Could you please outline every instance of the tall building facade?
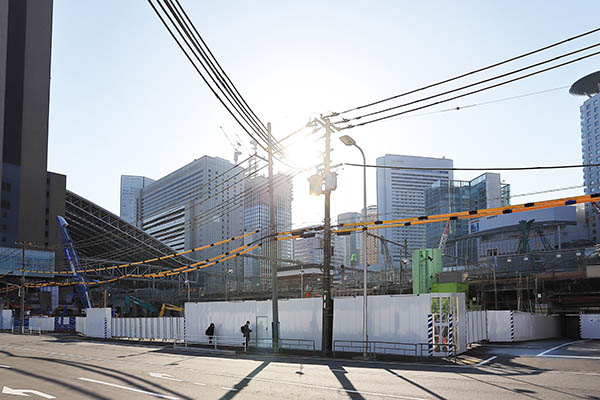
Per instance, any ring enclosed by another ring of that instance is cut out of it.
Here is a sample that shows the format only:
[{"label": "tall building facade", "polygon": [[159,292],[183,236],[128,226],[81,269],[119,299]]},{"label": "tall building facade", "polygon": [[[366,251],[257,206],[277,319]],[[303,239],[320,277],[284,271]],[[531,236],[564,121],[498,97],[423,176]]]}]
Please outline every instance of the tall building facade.
[{"label": "tall building facade", "polygon": [[[377,190],[377,199],[378,219],[386,220],[420,216],[425,215],[425,190],[437,181],[447,182],[453,179],[453,172],[446,169],[454,167],[451,159],[387,154],[382,157],[377,158]],[[420,225],[380,229],[378,233],[388,239],[398,243],[406,243],[410,254],[415,250],[425,247],[426,242],[425,225]],[[389,246],[392,262],[397,266],[401,261],[403,251],[397,246]],[[394,169],[394,167],[401,167],[401,169]],[[421,170],[412,168],[426,168]]]},{"label": "tall building facade", "polygon": [[[268,178],[261,175],[245,181],[243,216],[244,220],[244,229],[248,232],[260,229],[260,236],[268,234],[270,226],[270,207]],[[274,184],[275,218],[276,232],[290,231],[292,226],[292,210],[293,190],[291,177],[277,173],[273,178]],[[242,279],[246,288],[263,287],[271,287],[271,266],[267,259],[269,255],[269,244],[267,243],[250,253],[261,258],[251,258],[247,257],[243,259],[244,266]],[[292,259],[292,244],[290,240],[276,241],[276,257],[280,259]],[[283,265],[279,261],[277,265]]]},{"label": "tall building facade", "polygon": [[[510,185],[501,182],[500,173],[485,173],[470,181],[446,180],[434,182],[430,187],[425,190],[425,215],[429,216],[457,212],[505,206],[510,204]],[[437,222],[425,224],[426,236],[426,248],[437,248],[439,244],[446,222]],[[450,222],[448,239],[451,243],[454,238],[469,235],[469,220],[456,220]]]},{"label": "tall building facade", "polygon": [[128,223],[135,224],[137,212],[138,214],[139,204],[138,200],[140,197],[139,191],[155,181],[149,178],[141,176],[122,175],[120,185],[120,217]]},{"label": "tall building facade", "polygon": [[[600,94],[596,94],[587,99],[580,107],[581,140],[582,148],[582,158],[583,164],[600,164]],[[600,167],[585,167],[583,170],[583,176],[584,192],[587,194],[596,193],[600,193]],[[588,229],[590,236],[596,243],[600,242],[600,218],[589,205],[586,207],[588,218]]]},{"label": "tall building facade", "polygon": [[[367,235],[366,240],[367,264],[372,269],[378,269],[381,267],[380,262],[380,240],[376,237],[371,235]],[[372,205],[367,207],[367,221],[370,222],[376,221],[378,218],[378,210],[377,205]],[[361,237],[361,258],[364,250],[364,244],[362,240],[362,235],[360,232],[357,236]],[[359,261],[360,265],[363,265],[363,260],[362,257]],[[371,233],[378,234],[377,230],[372,232],[368,232]]]},{"label": "tall building facade", "polygon": [[[242,234],[244,230],[243,209],[244,170],[240,167],[236,167],[228,161],[217,157],[204,156],[146,186],[138,192],[136,201],[138,205],[135,225],[178,251],[187,250],[233,237]],[[242,264],[239,258],[233,258],[187,278],[191,280],[203,280],[206,291],[221,292],[229,270],[238,271]],[[210,258],[237,248],[243,244],[243,240],[239,239],[222,245],[191,253],[187,256],[200,260]]]},{"label": "tall building facade", "polygon": [[[301,238],[293,240],[293,252],[294,260],[310,264],[323,265],[323,234],[317,234],[316,236],[309,238]],[[331,239],[333,251],[331,258],[331,268],[334,270],[339,270],[341,265],[345,265],[344,260],[346,249],[346,243],[344,236],[332,235]]]},{"label": "tall building facade", "polygon": [[[48,128],[53,1],[17,0],[5,0],[0,2],[0,151],[1,158],[0,169],[1,190],[0,199],[0,246],[13,247],[17,241],[31,242],[38,246],[59,245],[60,239],[56,215],[64,215],[65,203],[66,176],[47,172]],[[63,256],[59,248],[57,255],[59,259]]]}]

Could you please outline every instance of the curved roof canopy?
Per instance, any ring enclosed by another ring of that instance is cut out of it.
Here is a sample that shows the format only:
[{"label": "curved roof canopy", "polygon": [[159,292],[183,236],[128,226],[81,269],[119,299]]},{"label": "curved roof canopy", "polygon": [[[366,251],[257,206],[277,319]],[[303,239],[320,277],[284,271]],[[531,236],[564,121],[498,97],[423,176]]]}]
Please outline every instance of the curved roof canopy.
[{"label": "curved roof canopy", "polygon": [[581,95],[592,96],[596,94],[600,93],[600,71],[597,71],[581,78],[574,83],[569,90],[569,93],[573,95]]}]

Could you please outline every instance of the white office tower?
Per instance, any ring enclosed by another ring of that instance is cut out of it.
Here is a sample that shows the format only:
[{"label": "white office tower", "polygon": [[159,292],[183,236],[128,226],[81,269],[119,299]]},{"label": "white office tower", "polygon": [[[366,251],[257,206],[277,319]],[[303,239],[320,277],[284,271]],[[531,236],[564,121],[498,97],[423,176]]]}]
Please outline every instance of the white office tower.
[{"label": "white office tower", "polygon": [[[245,231],[260,230],[258,236],[263,237],[269,234],[270,220],[269,181],[267,177],[259,176],[245,181],[243,214]],[[269,254],[269,242],[264,240],[264,245],[257,249],[250,252],[248,257],[243,257],[243,285],[246,290],[251,290],[265,289],[271,287],[271,266],[268,260]],[[292,177],[282,174],[276,174],[273,179],[275,210],[275,224],[276,232],[282,232],[291,230],[292,224],[292,204],[293,194]],[[280,260],[292,260],[292,245],[291,240],[276,241],[276,258]],[[278,268],[290,265],[278,260],[277,264]]]},{"label": "white office tower", "polygon": [[137,212],[139,207],[138,201],[139,191],[155,181],[151,179],[143,176],[122,175],[120,185],[120,218],[131,224],[135,224]]},{"label": "white office tower", "polygon": [[[240,235],[244,232],[243,207],[244,198],[243,194],[245,173],[244,168],[236,167],[227,160],[216,157],[203,156],[143,188],[139,193],[139,207],[136,219],[136,225],[177,251],[187,250]],[[225,282],[232,278],[235,283],[244,263],[238,257],[210,267],[200,273],[190,273],[187,279],[194,280],[200,277],[205,278],[205,292],[222,292]],[[243,238],[224,244],[186,255],[198,260],[204,260],[232,250],[244,244]]]},{"label": "white office tower", "polygon": [[[424,195],[425,189],[431,186],[436,181],[446,182],[453,179],[453,171],[443,170],[436,170],[436,168],[453,168],[453,163],[452,159],[387,154],[383,157],[377,158],[377,207],[379,220],[387,220],[421,216],[425,215],[425,199]],[[403,244],[406,240],[409,255],[415,250],[425,248],[425,225],[420,225],[380,229],[376,230],[377,234],[395,242]],[[402,255],[400,246],[389,246],[393,264],[398,266],[401,261]],[[392,167],[401,167],[397,169]]]}]

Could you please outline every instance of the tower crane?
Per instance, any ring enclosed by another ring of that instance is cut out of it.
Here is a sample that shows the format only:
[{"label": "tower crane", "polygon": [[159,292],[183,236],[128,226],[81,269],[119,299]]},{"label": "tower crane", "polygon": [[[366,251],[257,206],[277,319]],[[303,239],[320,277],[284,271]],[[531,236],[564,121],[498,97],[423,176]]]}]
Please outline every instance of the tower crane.
[{"label": "tower crane", "polygon": [[438,248],[439,248],[442,253],[443,253],[445,248],[449,233],[449,221],[447,221],[445,227],[441,236]]},{"label": "tower crane", "polygon": [[231,139],[222,126],[220,126],[220,128],[226,138],[231,145],[234,149],[234,164],[238,165],[238,158],[242,153],[240,152],[240,148],[242,145],[239,140],[235,142],[231,140]]}]

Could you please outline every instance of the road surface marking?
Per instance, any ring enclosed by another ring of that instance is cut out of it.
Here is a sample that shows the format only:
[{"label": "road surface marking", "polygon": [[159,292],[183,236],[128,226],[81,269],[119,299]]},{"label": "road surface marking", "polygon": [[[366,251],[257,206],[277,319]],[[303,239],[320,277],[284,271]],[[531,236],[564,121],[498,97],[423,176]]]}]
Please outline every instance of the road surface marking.
[{"label": "road surface marking", "polygon": [[345,372],[343,373],[347,372],[346,370],[342,369],[330,369],[330,371],[335,372]]},{"label": "road surface marking", "polygon": [[145,394],[161,398],[172,400],[180,400],[176,397],[172,397],[157,393],[142,390],[125,386],[120,385],[101,381],[93,379],[85,378],[79,378],[77,379],[88,382],[96,383],[108,386],[122,389],[127,390],[134,392]]},{"label": "road surface marking", "polygon": [[[243,377],[238,375],[225,373],[213,372],[206,372],[211,375],[233,377],[248,380],[253,380],[265,382],[270,382],[294,386],[313,388],[340,392],[355,393],[365,395],[369,395],[406,400],[426,400],[428,399],[392,394],[359,391],[327,386],[313,385],[297,382],[257,377]],[[77,355],[66,353],[54,353],[40,349],[28,348],[23,346],[11,344],[0,344],[0,347],[6,347],[33,352],[59,355],[65,357],[72,357]],[[445,365],[422,363],[386,363],[384,362],[380,364],[401,365],[421,365],[429,367],[450,368],[473,368],[473,366],[467,365]],[[156,366],[148,363],[130,362],[122,360],[118,360],[107,358],[102,359],[98,358],[99,361],[116,362],[123,364],[130,364]],[[198,370],[187,368],[175,368],[179,370],[194,371]],[[158,396],[165,398],[170,398],[163,395]],[[133,390],[130,388],[122,387],[128,390]],[[87,378],[82,379],[87,381]],[[101,384],[107,384],[103,382]]]},{"label": "road surface marking", "polygon": [[585,341],[586,340],[577,340],[579,341],[575,341],[562,344],[554,347],[550,349],[544,351],[538,354],[537,353],[537,357],[545,356],[546,354],[551,352],[568,345]]},{"label": "road surface marking", "polygon": [[205,386],[207,385],[205,383],[193,382],[194,385]]},{"label": "road surface marking", "polygon": [[600,356],[585,356],[567,355],[538,355],[538,357],[560,358],[579,359],[595,359],[600,360]]},{"label": "road surface marking", "polygon": [[154,373],[152,372],[148,374],[150,375],[150,376],[162,379],[179,382],[183,382],[181,381],[183,380],[175,378],[172,376],[168,374],[162,373]]},{"label": "road surface marking", "polygon": [[30,397],[27,393],[48,399],[53,399],[56,397],[45,393],[34,390],[24,389],[12,389],[8,387],[4,386],[2,392],[2,394],[8,394],[18,396]]},{"label": "road surface marking", "polygon": [[4,365],[0,365],[0,368],[4,368],[9,369],[13,367],[5,365]]},{"label": "road surface marking", "polygon": [[231,391],[239,391],[239,389],[224,387],[220,387],[221,389]]},{"label": "road surface marking", "polygon": [[497,356],[492,356],[494,357],[491,357],[478,363],[477,366],[481,366],[486,364],[491,361],[497,358]]}]

